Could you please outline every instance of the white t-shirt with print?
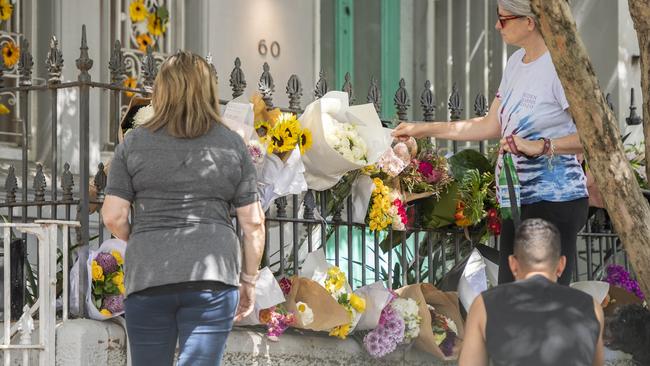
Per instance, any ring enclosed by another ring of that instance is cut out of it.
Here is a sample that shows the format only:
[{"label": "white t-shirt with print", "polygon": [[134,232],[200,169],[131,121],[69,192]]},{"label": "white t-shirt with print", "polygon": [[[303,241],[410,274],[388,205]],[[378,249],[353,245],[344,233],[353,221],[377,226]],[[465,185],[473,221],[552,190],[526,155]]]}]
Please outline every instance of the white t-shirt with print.
[{"label": "white t-shirt with print", "polygon": [[[515,135],[528,140],[535,140],[543,138],[556,139],[575,133],[576,128],[568,109],[569,105],[549,52],[530,63],[523,63],[525,49],[519,49],[508,60],[497,95],[501,103],[498,113],[502,136]],[[582,168],[575,155],[571,154],[555,155],[549,165],[549,156],[542,156],[531,159],[513,156],[521,187],[521,204],[529,204],[541,201],[564,202],[587,197],[586,179]],[[496,178],[498,176],[502,159],[498,160]]]}]

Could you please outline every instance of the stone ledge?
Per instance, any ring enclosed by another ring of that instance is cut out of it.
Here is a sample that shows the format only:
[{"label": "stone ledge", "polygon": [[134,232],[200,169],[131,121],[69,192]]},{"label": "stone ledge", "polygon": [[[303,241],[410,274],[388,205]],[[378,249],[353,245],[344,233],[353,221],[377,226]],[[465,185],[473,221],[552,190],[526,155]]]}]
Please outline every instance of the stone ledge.
[{"label": "stone ledge", "polygon": [[279,342],[272,342],[265,337],[263,332],[242,328],[235,328],[229,337],[223,360],[223,365],[242,365],[261,366],[294,365],[298,366],[329,365],[353,366],[372,365],[382,366],[395,365],[413,366],[448,365],[454,365],[455,363],[439,361],[433,356],[414,349],[399,349],[380,361],[370,358],[358,342],[352,339],[341,340],[330,337],[325,334],[308,333],[302,334],[297,331],[292,331],[281,336]]}]

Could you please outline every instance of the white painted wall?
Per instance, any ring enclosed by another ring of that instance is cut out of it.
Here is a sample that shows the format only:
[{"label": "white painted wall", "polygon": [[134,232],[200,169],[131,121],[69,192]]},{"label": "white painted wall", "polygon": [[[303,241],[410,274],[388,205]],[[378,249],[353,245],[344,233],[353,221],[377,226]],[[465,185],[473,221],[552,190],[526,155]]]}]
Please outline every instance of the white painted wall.
[{"label": "white painted wall", "polygon": [[[315,10],[316,0],[252,0],[242,1],[220,0],[205,1],[204,8],[208,15],[197,20],[208,22],[202,28],[207,31],[203,53],[211,52],[219,76],[220,98],[230,99],[232,94],[229,83],[229,79],[236,57],[240,57],[247,84],[247,91],[255,90],[262,72],[263,63],[268,62],[275,85],[274,106],[289,106],[285,91],[287,81],[292,74],[296,74],[300,79],[303,87],[302,107],[313,99],[313,93],[317,63],[314,48],[316,15]],[[259,40],[265,40],[268,48],[274,40],[280,44],[280,57],[272,57],[269,51],[265,57],[258,53],[258,44]]]}]

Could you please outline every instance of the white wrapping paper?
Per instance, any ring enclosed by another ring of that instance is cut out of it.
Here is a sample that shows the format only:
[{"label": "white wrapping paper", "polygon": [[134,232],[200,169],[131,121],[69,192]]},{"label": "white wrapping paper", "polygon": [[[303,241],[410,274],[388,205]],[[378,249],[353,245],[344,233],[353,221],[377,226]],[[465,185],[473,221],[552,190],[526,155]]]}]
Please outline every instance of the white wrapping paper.
[{"label": "white wrapping paper", "polygon": [[326,142],[325,134],[332,119],[342,123],[349,123],[355,125],[359,135],[365,142],[368,148],[367,165],[374,164],[385,151],[390,148],[391,143],[390,130],[382,127],[381,122],[372,104],[349,106],[348,94],[344,92],[330,91],[321,98],[309,104],[299,119],[303,127],[311,130],[313,138],[313,147],[302,156],[305,167],[305,177],[309,188],[319,191],[325,190],[335,185],[346,172],[361,168],[365,165],[352,162],[344,158]]},{"label": "white wrapping paper", "polygon": [[253,312],[248,316],[235,324],[240,325],[253,325],[260,324],[259,315],[260,310],[267,309],[286,301],[284,295],[280,287],[271,270],[267,266],[260,271],[255,288],[255,303]]}]

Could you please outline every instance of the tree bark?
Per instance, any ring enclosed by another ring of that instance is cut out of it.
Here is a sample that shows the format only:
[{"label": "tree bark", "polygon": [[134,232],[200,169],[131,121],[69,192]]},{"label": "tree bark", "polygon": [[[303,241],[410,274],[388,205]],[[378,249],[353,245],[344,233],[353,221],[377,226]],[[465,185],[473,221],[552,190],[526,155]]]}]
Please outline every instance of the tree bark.
[{"label": "tree bark", "polygon": [[601,91],[585,47],[578,35],[576,25],[567,2],[563,0],[531,0],[532,8],[539,18],[541,31],[570,104],[570,111],[573,117],[592,172],[603,197],[605,205],[624,247],[644,293],[650,295],[650,207],[642,194],[631,167],[625,155],[618,124],[613,113],[608,107]]},{"label": "tree bark", "polygon": [[650,179],[650,142],[650,2],[647,0],[628,0],[630,14],[633,20],[638,39],[640,53],[641,69],[641,85],[643,100],[643,121],[645,145],[646,167],[645,165],[646,177]]}]

